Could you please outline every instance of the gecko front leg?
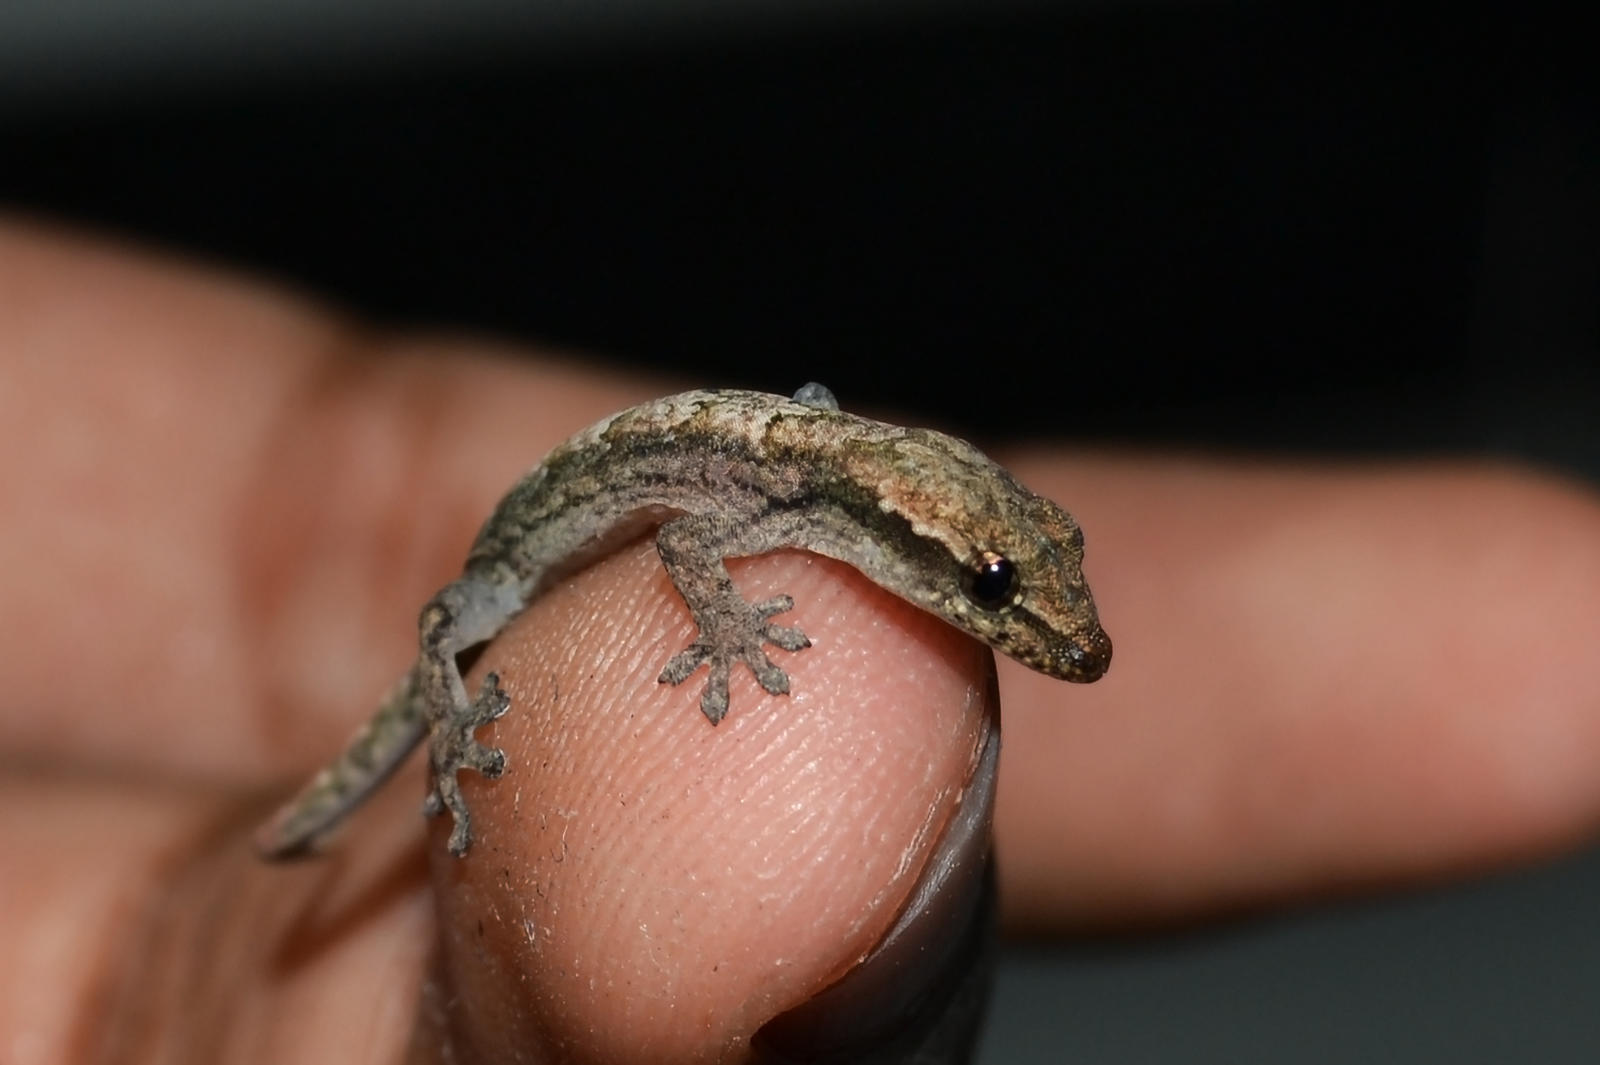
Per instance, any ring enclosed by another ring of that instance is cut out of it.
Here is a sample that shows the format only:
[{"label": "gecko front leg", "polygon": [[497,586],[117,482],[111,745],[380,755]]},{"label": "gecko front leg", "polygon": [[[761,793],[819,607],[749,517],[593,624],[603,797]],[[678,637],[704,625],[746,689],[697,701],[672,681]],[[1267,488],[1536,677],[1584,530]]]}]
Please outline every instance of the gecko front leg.
[{"label": "gecko front leg", "polygon": [[470,816],[456,776],[462,768],[474,769],[492,780],[504,772],[504,752],[476,741],[475,730],[503,715],[511,703],[495,672],[487,675],[476,698],[469,701],[455,656],[493,637],[525,604],[515,581],[495,576],[468,575],[446,586],[424,607],[419,620],[421,650],[417,670],[428,716],[431,781],[423,812],[434,817],[448,809],[454,821],[447,847],[453,856],[464,856],[472,841]]},{"label": "gecko front leg", "polygon": [[812,645],[801,629],[772,624],[768,619],[793,608],[793,599],[786,595],[751,604],[736,590],[722,558],[762,553],[781,545],[774,542],[769,524],[740,515],[704,514],[680,517],[661,526],[655,543],[667,573],[690,609],[699,633],[688,648],[671,659],[658,678],[660,683],[680,684],[705,663],[711,672],[701,698],[701,710],[714,725],[727,714],[732,663],[744,661],[768,694],[788,694],[789,675],[767,657],[763,645],[770,644],[789,651],[799,651]]}]

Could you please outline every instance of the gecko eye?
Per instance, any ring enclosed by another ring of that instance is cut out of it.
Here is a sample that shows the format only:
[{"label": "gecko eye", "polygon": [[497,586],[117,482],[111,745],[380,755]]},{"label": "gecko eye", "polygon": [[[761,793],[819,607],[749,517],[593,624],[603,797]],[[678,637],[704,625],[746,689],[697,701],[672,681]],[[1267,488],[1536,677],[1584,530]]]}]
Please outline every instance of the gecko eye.
[{"label": "gecko eye", "polygon": [[967,598],[981,609],[995,611],[1010,606],[1014,602],[1020,582],[1016,567],[1005,557],[993,552],[985,552],[974,566],[964,573],[963,590]]}]

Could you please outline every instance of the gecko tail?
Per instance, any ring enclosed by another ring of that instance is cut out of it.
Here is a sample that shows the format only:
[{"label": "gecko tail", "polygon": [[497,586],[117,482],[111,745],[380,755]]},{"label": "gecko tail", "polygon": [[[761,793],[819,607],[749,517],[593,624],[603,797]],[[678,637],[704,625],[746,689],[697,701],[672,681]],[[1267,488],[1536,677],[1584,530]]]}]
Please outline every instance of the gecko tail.
[{"label": "gecko tail", "polygon": [[376,713],[351,740],[335,761],[323,769],[256,831],[253,843],[258,854],[265,860],[287,860],[314,854],[317,844],[396,771],[426,733],[426,716],[415,669],[411,671],[393,688]]}]

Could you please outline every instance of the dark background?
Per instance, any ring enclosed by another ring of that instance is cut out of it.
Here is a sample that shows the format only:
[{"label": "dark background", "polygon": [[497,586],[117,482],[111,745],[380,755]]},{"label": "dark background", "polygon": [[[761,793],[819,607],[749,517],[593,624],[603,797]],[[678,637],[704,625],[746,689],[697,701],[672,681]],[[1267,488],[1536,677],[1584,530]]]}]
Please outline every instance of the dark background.
[{"label": "dark background", "polygon": [[[466,327],[561,346],[695,382],[789,390],[810,377],[829,383],[847,406],[901,409],[987,438],[1044,434],[1101,441],[1336,454],[1467,454],[1522,458],[1600,479],[1600,101],[1583,5],[1040,4],[881,3],[867,16],[840,3],[460,3],[449,16],[371,0],[319,5],[219,2],[201,18],[155,0],[66,6],[19,0],[0,10],[0,204],[154,241],[284,280],[380,321]],[[1593,1062],[1600,1059],[1600,851],[1555,866],[1429,895],[1265,918],[1174,938],[1018,949],[1006,960],[986,1062]]]}]

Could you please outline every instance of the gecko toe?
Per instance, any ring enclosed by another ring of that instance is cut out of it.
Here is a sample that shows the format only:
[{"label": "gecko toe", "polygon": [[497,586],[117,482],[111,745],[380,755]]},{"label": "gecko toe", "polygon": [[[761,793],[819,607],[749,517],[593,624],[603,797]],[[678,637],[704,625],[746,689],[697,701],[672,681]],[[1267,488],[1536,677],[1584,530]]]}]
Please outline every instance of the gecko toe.
[{"label": "gecko toe", "polygon": [[790,652],[800,651],[810,647],[812,643],[802,630],[792,627],[769,625],[764,628],[763,635],[765,642]]},{"label": "gecko toe", "polygon": [[676,685],[680,684],[696,671],[711,655],[711,648],[697,642],[672,658],[663,669],[658,678],[658,682]]},{"label": "gecko toe", "polygon": [[471,846],[472,838],[470,815],[453,773],[436,776],[433,790],[424,802],[424,813],[448,811],[452,814],[453,823],[447,846],[451,854],[457,857],[463,856]]},{"label": "gecko toe", "polygon": [[729,663],[724,659],[714,657],[711,662],[711,670],[700,700],[702,712],[713,725],[718,724],[726,715],[729,704]]},{"label": "gecko toe", "polygon": [[789,679],[786,672],[772,662],[764,652],[757,649],[747,654],[745,661],[764,690],[770,694],[788,694],[790,688]]},{"label": "gecko toe", "polygon": [[463,760],[465,766],[474,769],[488,779],[496,779],[503,774],[505,766],[505,755],[501,749],[488,747],[475,743],[465,754]]},{"label": "gecko toe", "polygon": [[447,848],[452,855],[458,858],[464,856],[470,847],[472,839],[470,824],[470,817],[463,811],[455,822],[447,843]]},{"label": "gecko toe", "polygon": [[790,693],[790,681],[786,671],[774,666],[769,670],[763,670],[759,669],[754,671],[758,681],[762,687],[768,694],[777,695],[786,695]]},{"label": "gecko toe", "polygon": [[485,676],[478,695],[473,702],[466,717],[473,727],[481,726],[497,719],[506,713],[510,705],[510,696],[500,685],[500,678],[497,673],[491,672]]},{"label": "gecko toe", "polygon": [[776,614],[788,612],[794,608],[794,600],[792,596],[786,595],[779,595],[752,606],[753,612],[760,618],[764,619],[769,618]]},{"label": "gecko toe", "polygon": [[708,686],[702,694],[700,705],[702,712],[712,725],[717,725],[727,715],[727,699],[723,698],[719,701],[716,693]]}]

